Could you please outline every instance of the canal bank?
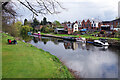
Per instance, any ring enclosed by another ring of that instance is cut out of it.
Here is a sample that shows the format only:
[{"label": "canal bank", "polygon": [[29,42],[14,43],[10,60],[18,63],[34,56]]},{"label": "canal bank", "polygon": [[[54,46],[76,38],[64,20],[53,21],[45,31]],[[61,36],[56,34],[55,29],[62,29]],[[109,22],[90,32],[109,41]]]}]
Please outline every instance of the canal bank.
[{"label": "canal bank", "polygon": [[[108,43],[111,45],[109,46],[120,47],[120,39],[118,38],[113,38],[109,39],[111,38],[107,38],[106,39],[108,39]],[[59,35],[55,34],[57,35],[50,34],[46,34],[42,33],[41,36],[50,37],[58,38],[61,39],[65,39],[62,37],[69,37],[67,36],[72,37],[80,37],[77,35],[78,36],[70,35],[65,35],[61,36],[63,35]],[[82,37],[86,38],[86,41],[92,41],[96,39],[103,38],[104,40],[105,38],[106,37],[87,37],[79,35]]]},{"label": "canal bank", "polygon": [[22,42],[23,41],[16,41],[19,43],[15,45],[11,44],[9,44],[7,43],[7,39],[15,40],[14,39],[14,37],[12,37],[4,33],[1,33],[0,34],[2,34],[2,77],[5,78],[74,78],[70,72],[69,71],[67,67],[60,62],[60,61],[56,56],[52,55],[48,52],[44,51],[41,49],[39,49],[30,44]]}]

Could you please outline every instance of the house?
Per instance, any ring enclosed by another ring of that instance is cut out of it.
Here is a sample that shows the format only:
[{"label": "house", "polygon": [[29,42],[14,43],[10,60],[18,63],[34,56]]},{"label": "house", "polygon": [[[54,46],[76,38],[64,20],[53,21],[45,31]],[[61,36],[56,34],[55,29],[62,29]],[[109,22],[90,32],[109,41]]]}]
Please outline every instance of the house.
[{"label": "house", "polygon": [[110,21],[102,21],[99,25],[101,28],[101,30],[112,31],[116,30],[116,31],[120,30],[120,18]]},{"label": "house", "polygon": [[111,29],[111,21],[102,21],[101,28],[101,30],[110,31]]},{"label": "house", "polygon": [[76,22],[72,24],[73,32],[79,31],[78,30],[78,22],[76,20]]},{"label": "house", "polygon": [[80,27],[85,28],[86,28],[86,24],[84,19],[81,23],[83,25]]},{"label": "house", "polygon": [[86,26],[85,26],[87,30],[90,30],[91,28],[91,23],[89,19],[85,22]]},{"label": "house", "polygon": [[64,24],[64,30],[67,31],[67,34],[72,34],[73,33],[72,24],[73,23],[68,22]]},{"label": "house", "polygon": [[101,24],[100,26],[101,22],[101,21],[96,19],[92,19],[90,20],[91,22],[91,29],[94,30],[101,30]]},{"label": "house", "polygon": [[59,32],[59,34],[63,34],[65,32],[64,29],[65,28],[55,28],[54,32],[58,34]]},{"label": "house", "polygon": [[116,19],[111,21],[111,28],[112,30],[116,30],[116,31],[120,30],[120,18]]},{"label": "house", "polygon": [[78,22],[78,30],[80,31],[82,28],[82,24],[80,20],[76,22]]}]

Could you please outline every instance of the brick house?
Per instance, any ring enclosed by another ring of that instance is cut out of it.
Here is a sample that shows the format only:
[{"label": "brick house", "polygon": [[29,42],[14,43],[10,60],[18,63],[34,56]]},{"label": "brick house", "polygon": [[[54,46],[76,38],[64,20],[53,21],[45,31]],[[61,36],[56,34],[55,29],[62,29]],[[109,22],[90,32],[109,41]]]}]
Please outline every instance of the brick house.
[{"label": "brick house", "polygon": [[84,19],[81,23],[82,30],[84,28],[86,28],[86,24]]},{"label": "brick house", "polygon": [[62,23],[62,26],[64,26],[64,30],[66,34],[72,34],[73,33],[72,24],[73,23],[67,22],[66,23]]},{"label": "brick house", "polygon": [[110,21],[102,21],[99,25],[99,27],[102,29],[100,30],[104,30],[111,31],[116,30],[116,31],[120,30],[120,18]]},{"label": "brick house", "polygon": [[89,19],[85,22],[86,28],[88,30],[92,29],[91,28],[91,23]]},{"label": "brick house", "polygon": [[73,34],[72,23],[68,22],[67,24],[68,28],[68,34]]},{"label": "brick house", "polygon": [[120,18],[116,19],[111,21],[111,29],[116,30],[116,31],[120,30]]}]

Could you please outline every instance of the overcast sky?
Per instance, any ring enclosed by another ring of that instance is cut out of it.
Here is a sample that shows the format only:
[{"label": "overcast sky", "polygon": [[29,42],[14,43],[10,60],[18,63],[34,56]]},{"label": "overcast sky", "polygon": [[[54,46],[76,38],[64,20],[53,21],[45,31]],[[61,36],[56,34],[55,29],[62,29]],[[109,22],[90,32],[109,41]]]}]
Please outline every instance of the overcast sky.
[{"label": "overcast sky", "polygon": [[[118,18],[118,3],[120,0],[58,0],[66,10],[62,10],[60,14],[51,15],[47,15],[44,17],[48,18],[46,19],[52,22],[56,20],[61,21],[59,22],[69,21],[73,22],[73,21],[86,19],[91,18],[96,18],[102,20],[112,20],[116,18],[117,16]],[[32,20],[32,16],[31,12],[30,12],[25,8],[21,10],[21,9],[16,10],[22,15],[24,15],[19,18],[20,20],[24,20],[26,18],[30,20],[31,18]],[[44,16],[45,15],[37,17],[37,18],[40,22]]]}]

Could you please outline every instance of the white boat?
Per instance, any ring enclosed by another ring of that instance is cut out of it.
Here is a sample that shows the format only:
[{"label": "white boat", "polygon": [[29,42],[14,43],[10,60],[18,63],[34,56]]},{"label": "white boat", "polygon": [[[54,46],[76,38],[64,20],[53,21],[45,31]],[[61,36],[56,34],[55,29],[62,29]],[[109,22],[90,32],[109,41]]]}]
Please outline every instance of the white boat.
[{"label": "white boat", "polygon": [[84,38],[76,38],[76,41],[80,41],[81,42],[86,43],[86,39]]},{"label": "white boat", "polygon": [[101,39],[97,40],[94,40],[94,45],[99,46],[109,46],[107,39]]}]

